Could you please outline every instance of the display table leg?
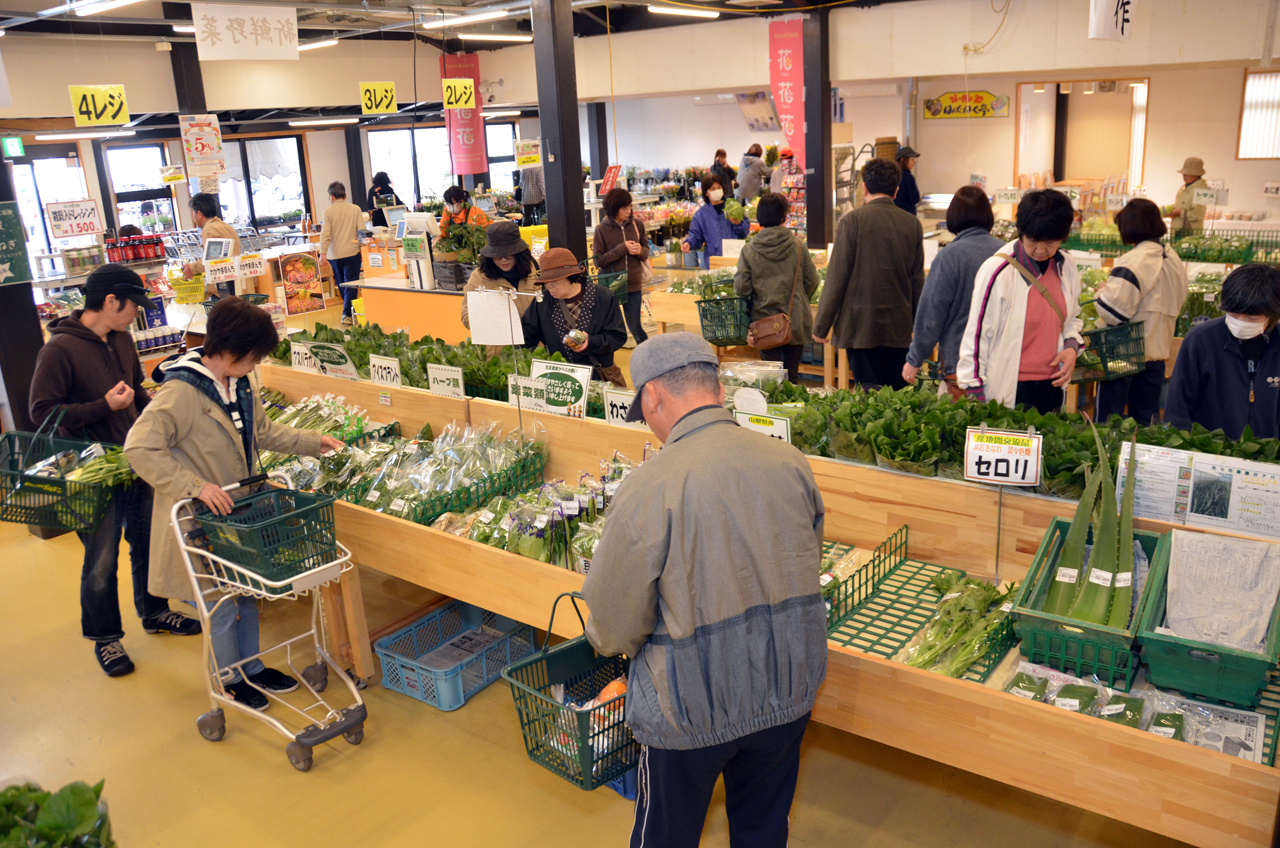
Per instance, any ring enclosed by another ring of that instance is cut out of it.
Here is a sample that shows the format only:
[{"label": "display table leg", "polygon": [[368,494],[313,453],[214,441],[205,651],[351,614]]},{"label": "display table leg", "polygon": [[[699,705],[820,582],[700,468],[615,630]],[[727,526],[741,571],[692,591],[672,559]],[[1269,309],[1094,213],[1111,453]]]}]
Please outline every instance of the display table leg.
[{"label": "display table leg", "polygon": [[849,389],[849,370],[847,350],[840,348],[837,353],[837,365],[838,369],[837,386],[840,389]]},{"label": "display table leg", "polygon": [[375,670],[358,566],[341,575],[339,582],[340,594],[338,599],[340,612],[330,618],[336,618],[340,616],[345,619],[345,627],[352,665],[357,677],[367,679],[373,676]]},{"label": "display table leg", "polygon": [[1073,413],[1078,411],[1079,397],[1079,384],[1068,384],[1064,406],[1064,411]]},{"label": "display table leg", "polygon": [[823,386],[829,388],[834,386],[835,356],[834,348],[829,344],[823,344]]}]

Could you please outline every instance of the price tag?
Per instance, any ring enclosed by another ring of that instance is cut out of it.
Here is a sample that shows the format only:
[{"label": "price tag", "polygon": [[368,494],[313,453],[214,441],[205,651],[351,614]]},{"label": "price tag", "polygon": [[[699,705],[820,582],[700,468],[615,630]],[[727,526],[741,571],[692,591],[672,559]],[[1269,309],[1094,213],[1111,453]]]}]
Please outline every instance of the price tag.
[{"label": "price tag", "polygon": [[1122,702],[1115,704],[1108,704],[1100,710],[1100,715],[1107,716],[1117,715],[1125,710],[1125,706]]},{"label": "price tag", "polygon": [[239,265],[238,272],[241,277],[256,277],[265,274],[265,261],[263,257],[260,253],[247,253],[240,256],[238,261]]},{"label": "price tag", "polygon": [[462,368],[461,367],[427,364],[428,380],[428,390],[434,394],[461,399],[465,397]]},{"label": "price tag", "polygon": [[400,361],[396,358],[370,354],[369,361],[370,379],[376,385],[397,388],[402,387]]},{"label": "price tag", "polygon": [[625,419],[636,398],[635,392],[609,388],[605,388],[603,392],[606,422],[611,425],[643,430],[649,430],[648,426],[643,421],[637,422],[627,422]]},{"label": "price tag", "polygon": [[534,520],[534,527],[538,529],[542,529],[546,527],[549,521],[549,516],[544,513],[536,516]]},{"label": "price tag", "polygon": [[1113,576],[1112,573],[1096,569],[1091,569],[1089,576],[1089,582],[1096,584],[1105,588],[1110,588]]},{"label": "price tag", "polygon": [[740,426],[756,431],[785,442],[790,443],[791,433],[791,422],[790,418],[765,414],[756,414],[735,410],[735,418]]},{"label": "price tag", "polygon": [[1055,582],[1061,582],[1073,585],[1077,582],[1079,572],[1078,569],[1068,568],[1063,567],[1058,569],[1055,578]]},{"label": "price tag", "polygon": [[475,99],[474,80],[470,78],[455,78],[453,79],[442,79],[443,106],[447,109],[475,109]]},{"label": "price tag", "polygon": [[561,501],[560,507],[563,516],[568,517],[575,517],[579,515],[580,509],[579,502],[575,499]]},{"label": "price tag", "polygon": [[1054,699],[1054,706],[1065,710],[1077,712],[1079,711],[1079,699],[1059,698]]},{"label": "price tag", "polygon": [[361,82],[359,85],[362,114],[379,114],[394,113],[398,111],[398,107],[394,82]]},{"label": "price tag", "polygon": [[1130,189],[1132,197],[1141,197],[1145,198],[1149,195],[1145,186],[1135,186]]},{"label": "price tag", "polygon": [[46,204],[46,211],[51,228],[53,238],[59,239],[85,235],[97,235],[105,232],[100,210],[96,199],[88,199],[65,202],[53,202]]},{"label": "price tag", "polygon": [[1079,269],[1089,268],[1102,269],[1103,256],[1090,253],[1075,251],[1068,251],[1074,260]]},{"label": "price tag", "polygon": [[1151,726],[1149,732],[1162,737],[1171,739],[1175,736],[1176,730],[1172,727],[1163,727]]},{"label": "price tag", "polygon": [[234,281],[237,276],[236,258],[231,258],[207,260],[204,264],[206,281],[217,284]]},{"label": "price tag", "polygon": [[127,123],[131,120],[124,87],[122,84],[102,85],[68,86],[76,126],[112,126]]},{"label": "price tag", "polygon": [[384,391],[379,393],[379,400],[381,405],[391,406],[392,404],[391,396],[389,392]]},{"label": "price tag", "polygon": [[1212,189],[1196,189],[1193,193],[1193,205],[1216,205],[1217,201],[1217,192]]},{"label": "price tag", "polygon": [[1034,486],[1039,484],[1041,473],[1042,436],[1009,431],[988,430],[984,433],[978,428],[967,428],[964,454],[965,479],[970,481],[1022,486]]},{"label": "price tag", "polygon": [[998,189],[996,192],[996,204],[1002,204],[1007,203],[1012,204],[1016,204],[1020,201],[1022,193],[1020,189]]},{"label": "price tag", "polygon": [[1133,586],[1132,585],[1133,572],[1122,572],[1116,574],[1114,582],[1115,588],[1125,588]]},{"label": "price tag", "polygon": [[1128,194],[1117,194],[1113,193],[1108,195],[1106,205],[1107,211],[1118,211],[1124,208],[1133,197]]},{"label": "price tag", "polygon": [[311,373],[317,373],[316,364],[308,348],[305,344],[295,342],[291,344],[291,364],[294,369]]}]

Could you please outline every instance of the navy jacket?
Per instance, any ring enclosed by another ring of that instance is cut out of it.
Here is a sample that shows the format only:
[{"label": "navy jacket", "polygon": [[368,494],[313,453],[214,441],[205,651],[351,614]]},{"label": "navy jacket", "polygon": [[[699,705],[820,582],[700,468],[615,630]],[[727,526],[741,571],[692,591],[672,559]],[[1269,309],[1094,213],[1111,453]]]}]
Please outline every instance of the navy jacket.
[{"label": "navy jacket", "polygon": [[1192,423],[1198,423],[1210,430],[1221,428],[1230,439],[1239,439],[1246,424],[1250,426],[1254,435],[1260,438],[1280,438],[1280,333],[1273,329],[1268,335],[1268,343],[1256,373],[1250,377],[1239,343],[1226,326],[1224,317],[1200,323],[1189,331],[1179,351],[1169,388],[1164,417],[1167,422],[1183,429],[1190,429]]},{"label": "navy jacket", "polygon": [[901,174],[900,183],[894,201],[895,205],[914,216],[917,212],[917,206],[921,199],[921,195],[912,172],[904,169]]},{"label": "navy jacket", "polygon": [[932,263],[915,316],[913,336],[906,361],[918,368],[931,354],[934,347],[938,346],[944,374],[955,374],[959,361],[959,351],[969,316],[976,275],[983,263],[1005,244],[980,227],[974,226],[964,230],[939,252]]}]

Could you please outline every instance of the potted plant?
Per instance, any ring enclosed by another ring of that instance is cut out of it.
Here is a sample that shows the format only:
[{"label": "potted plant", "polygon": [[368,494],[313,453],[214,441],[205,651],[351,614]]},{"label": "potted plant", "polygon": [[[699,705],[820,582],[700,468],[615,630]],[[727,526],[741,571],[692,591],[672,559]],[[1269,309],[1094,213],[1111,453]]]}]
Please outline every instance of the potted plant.
[{"label": "potted plant", "polygon": [[680,240],[673,238],[668,240],[667,255],[667,267],[681,267],[683,260]]}]

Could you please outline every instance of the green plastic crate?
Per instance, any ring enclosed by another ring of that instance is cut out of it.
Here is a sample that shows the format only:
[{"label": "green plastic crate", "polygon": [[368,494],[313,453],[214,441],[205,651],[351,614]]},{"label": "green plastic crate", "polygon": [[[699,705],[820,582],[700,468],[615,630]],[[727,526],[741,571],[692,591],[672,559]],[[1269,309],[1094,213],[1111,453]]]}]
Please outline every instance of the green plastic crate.
[{"label": "green plastic crate", "polygon": [[496,401],[504,403],[508,402],[509,398],[509,393],[507,389],[496,389],[464,383],[464,394],[470,398],[476,398]]},{"label": "green plastic crate", "polygon": [[1146,366],[1143,321],[1125,323],[1114,327],[1102,327],[1084,332],[1085,348],[1081,351],[1071,379],[1071,383],[1092,382],[1105,382],[1142,373]]},{"label": "green plastic crate", "polygon": [[1131,687],[1140,662],[1134,646],[1138,627],[1151,596],[1152,574],[1160,556],[1167,558],[1168,536],[1135,530],[1134,538],[1140,542],[1150,561],[1152,570],[1137,604],[1129,630],[1082,622],[1040,611],[1058,565],[1061,549],[1071,522],[1063,518],[1055,518],[1045,535],[1020,591],[1013,612],[1015,632],[1021,640],[1020,651],[1029,661],[1085,677],[1096,675],[1104,684],[1128,692]]},{"label": "green plastic crate", "polygon": [[1264,654],[1254,654],[1233,648],[1157,633],[1156,628],[1164,623],[1167,599],[1167,584],[1171,545],[1171,540],[1158,562],[1154,562],[1148,581],[1150,599],[1141,621],[1140,640],[1143,659],[1148,666],[1147,679],[1155,685],[1225,704],[1253,708],[1261,703],[1264,690],[1270,685],[1280,664],[1280,603],[1273,608]]}]

